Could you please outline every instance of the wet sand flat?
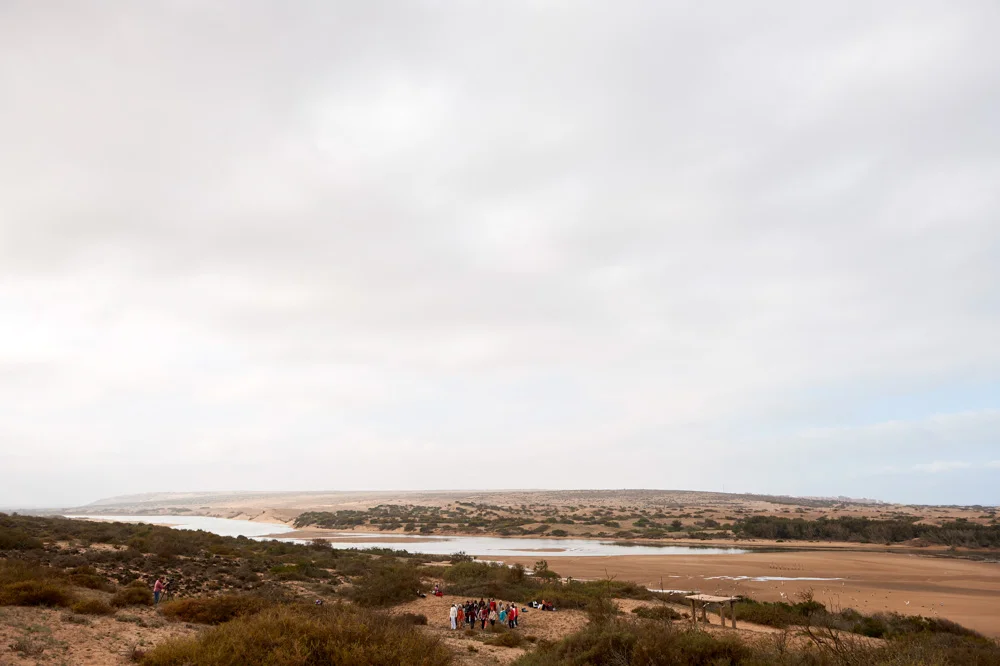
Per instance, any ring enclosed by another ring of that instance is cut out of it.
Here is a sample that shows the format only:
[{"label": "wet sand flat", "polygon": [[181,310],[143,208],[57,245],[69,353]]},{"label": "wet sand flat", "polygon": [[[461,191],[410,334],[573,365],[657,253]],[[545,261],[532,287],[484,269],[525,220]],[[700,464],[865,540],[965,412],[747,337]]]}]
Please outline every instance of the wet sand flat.
[{"label": "wet sand flat", "polygon": [[[695,555],[655,556],[561,557],[548,563],[559,575],[585,579],[598,579],[609,575],[657,589],[693,590],[721,594],[746,594],[765,601],[794,600],[799,593],[812,589],[817,600],[834,609],[852,607],[863,612],[892,611],[907,614],[946,618],[993,637],[1000,637],[1000,564],[898,553],[805,551],[801,552],[763,552],[705,557]],[[498,559],[531,567],[539,557],[502,557]],[[790,580],[751,580],[754,578],[781,578]],[[805,578],[844,579],[840,580],[801,580]]]}]

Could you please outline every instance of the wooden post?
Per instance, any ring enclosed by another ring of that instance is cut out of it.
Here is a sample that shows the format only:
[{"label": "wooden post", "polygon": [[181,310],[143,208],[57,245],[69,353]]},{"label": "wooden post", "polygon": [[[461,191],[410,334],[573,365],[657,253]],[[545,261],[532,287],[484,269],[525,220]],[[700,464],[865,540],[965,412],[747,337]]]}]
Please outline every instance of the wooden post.
[{"label": "wooden post", "polygon": [[736,617],[735,612],[734,603],[731,599],[729,602],[732,628],[735,629],[737,628]]},{"label": "wooden post", "polygon": [[707,612],[707,603],[706,603],[702,605],[702,621],[706,623],[707,624],[708,623]]},{"label": "wooden post", "polygon": [[720,602],[719,607],[720,624],[724,629],[726,625],[725,618],[725,604]]},{"label": "wooden post", "polygon": [[697,611],[696,602],[694,599],[690,599],[692,608],[691,612],[692,624],[697,629]]}]

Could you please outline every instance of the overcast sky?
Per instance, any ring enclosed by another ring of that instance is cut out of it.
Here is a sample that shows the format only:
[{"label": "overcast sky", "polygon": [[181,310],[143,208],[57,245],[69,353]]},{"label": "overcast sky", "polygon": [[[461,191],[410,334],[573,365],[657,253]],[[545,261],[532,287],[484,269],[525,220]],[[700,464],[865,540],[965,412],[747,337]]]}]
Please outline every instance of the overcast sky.
[{"label": "overcast sky", "polygon": [[1000,503],[1000,41],[1000,4],[994,0],[847,2],[344,2],[0,0],[0,506],[71,505],[128,492],[219,489],[672,488],[869,497],[925,503]]}]

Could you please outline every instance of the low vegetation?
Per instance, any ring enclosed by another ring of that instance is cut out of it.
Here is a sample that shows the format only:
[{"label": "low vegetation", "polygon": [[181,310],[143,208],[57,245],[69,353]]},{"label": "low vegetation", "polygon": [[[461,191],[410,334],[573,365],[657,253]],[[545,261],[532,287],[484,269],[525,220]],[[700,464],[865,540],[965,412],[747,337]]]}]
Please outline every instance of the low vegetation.
[{"label": "low vegetation", "polygon": [[[343,510],[332,512],[304,512],[294,520],[297,527],[312,526],[331,529],[375,528],[379,530],[427,533],[497,534],[506,536],[533,535],[556,537],[572,536],[564,526],[575,526],[577,536],[623,539],[762,539],[788,541],[806,540],[888,544],[910,542],[920,545],[940,545],[980,549],[1000,547],[1000,528],[994,512],[983,514],[981,519],[991,521],[984,525],[959,516],[936,525],[920,520],[920,516],[894,513],[878,518],[834,515],[845,506],[833,501],[747,496],[779,506],[797,504],[796,513],[804,513],[806,506],[831,513],[814,519],[772,515],[722,515],[704,508],[684,511],[680,505],[670,514],[663,509],[635,507],[617,507],[503,506],[462,502],[443,507],[414,505],[380,505],[364,510]],[[779,508],[772,511],[791,514],[790,508]],[[743,509],[733,509],[733,514],[745,513]]]},{"label": "low vegetation", "polygon": [[266,610],[251,616],[242,616],[208,630],[194,639],[167,641],[143,656],[140,663],[149,666],[243,666],[247,664],[279,664],[347,666],[396,666],[400,664],[427,666],[446,666],[452,662],[451,652],[437,640],[387,616],[349,605],[313,606],[290,604]]},{"label": "low vegetation", "polygon": [[30,563],[16,560],[2,560],[0,564],[0,606],[35,606],[68,607],[76,600],[63,575],[56,571]]},{"label": "low vegetation", "polygon": [[[543,599],[558,608],[569,609],[587,609],[596,598],[609,597],[649,600],[660,599],[660,595],[634,583],[621,581],[563,581],[557,576],[530,576],[520,564],[510,567],[496,563],[461,562],[445,569],[442,575],[446,583],[445,592],[463,597],[478,598],[491,598],[524,602]],[[550,572],[546,564],[541,563],[536,564],[535,570]]]},{"label": "low vegetation", "polygon": [[348,595],[351,600],[363,606],[374,607],[385,607],[413,599],[420,592],[425,590],[429,587],[422,581],[420,571],[413,563],[380,562],[364,576],[356,580]]},{"label": "low vegetation", "polygon": [[555,643],[544,643],[514,662],[515,666],[583,666],[603,664],[626,666],[909,666],[920,664],[940,666],[1000,666],[1000,647],[994,642],[979,637],[932,633],[908,634],[879,643],[853,635],[843,635],[828,629],[812,629],[795,644],[787,634],[777,634],[767,639],[746,643],[735,635],[715,634],[660,622],[614,620],[606,623],[592,623],[579,632]]},{"label": "low vegetation", "polygon": [[203,624],[215,625],[227,622],[238,617],[252,615],[274,605],[273,601],[260,596],[241,594],[227,594],[213,597],[199,597],[180,599],[161,604],[161,611],[165,617],[172,620]]},{"label": "low vegetation", "polygon": [[[332,597],[352,588],[350,584],[384,568],[388,563],[407,562],[413,565],[449,559],[385,549],[335,550],[325,543],[303,544],[224,537],[201,531],[175,530],[167,527],[142,524],[98,522],[54,518],[0,514],[0,535],[5,543],[17,543],[18,549],[0,551],[0,604],[25,604],[68,605],[76,599],[75,589],[83,588],[112,594],[108,602],[117,607],[152,605],[151,586],[159,575],[171,579],[171,593],[182,598],[230,593],[281,596],[287,593],[286,581],[295,581],[319,596]],[[417,588],[412,577],[400,581],[396,591],[381,599],[377,598],[386,591],[374,590],[359,602],[382,606],[415,594]],[[29,581],[33,583],[7,589],[10,584]]]},{"label": "low vegetation", "polygon": [[672,621],[679,620],[683,617],[679,612],[668,606],[660,606],[654,607],[640,606],[633,609],[632,613],[643,619],[663,621]]},{"label": "low vegetation", "polygon": [[82,599],[72,604],[71,609],[74,613],[85,615],[113,615],[116,609],[102,599],[92,598],[86,599]]},{"label": "low vegetation", "polygon": [[919,523],[915,517],[880,520],[858,517],[842,516],[834,519],[820,518],[816,520],[768,516],[754,516],[736,522],[733,528],[734,535],[764,539],[838,541],[872,543],[901,543],[917,539],[929,544],[978,548],[1000,548],[1000,525],[983,525],[960,519],[939,525]]},{"label": "low vegetation", "polygon": [[[446,593],[467,598],[494,598],[522,603],[544,599],[559,609],[583,609],[591,621],[582,631],[557,642],[538,641],[499,625],[486,635],[474,631],[468,649],[477,650],[484,644],[526,650],[516,666],[657,665],[663,664],[841,666],[901,666],[905,664],[1000,666],[1000,649],[995,642],[947,620],[885,613],[865,615],[850,609],[832,611],[806,594],[795,603],[758,602],[744,597],[735,606],[739,619],[784,629],[765,640],[746,643],[735,637],[691,630],[669,603],[680,600],[629,582],[565,580],[542,560],[532,568],[477,562],[463,554],[434,558],[387,550],[337,551],[322,543],[296,544],[225,537],[146,525],[99,523],[0,514],[0,543],[17,545],[0,552],[0,605],[45,606],[71,609],[60,615],[82,624],[94,623],[94,616],[115,614],[115,619],[144,627],[171,621],[208,625],[196,638],[171,640],[152,649],[136,648],[128,658],[152,666],[226,666],[238,664],[352,664],[376,666],[384,664],[450,664],[451,652],[432,637],[426,616],[414,613],[387,614],[376,610],[412,600],[430,577],[443,580]],[[127,609],[152,604],[151,583],[159,574],[169,576],[183,593],[160,604],[163,620],[146,611]],[[613,600],[627,598],[652,602],[624,615]],[[15,651],[29,656],[35,644],[25,638]],[[446,567],[423,566],[431,561],[450,563]]]},{"label": "low vegetation", "polygon": [[862,614],[851,608],[835,611],[828,610],[825,605],[814,600],[811,594],[805,593],[797,603],[775,602],[762,602],[744,597],[733,606],[739,620],[780,628],[795,627],[819,627],[857,634],[873,638],[896,638],[907,635],[926,634],[951,634],[957,636],[982,639],[981,635],[958,624],[943,618],[929,618],[921,616],[908,616],[895,613]]},{"label": "low vegetation", "polygon": [[117,591],[111,598],[110,603],[117,608],[122,608],[130,606],[148,606],[152,605],[154,600],[152,592],[145,584],[140,581],[136,581],[137,584],[131,584]]}]

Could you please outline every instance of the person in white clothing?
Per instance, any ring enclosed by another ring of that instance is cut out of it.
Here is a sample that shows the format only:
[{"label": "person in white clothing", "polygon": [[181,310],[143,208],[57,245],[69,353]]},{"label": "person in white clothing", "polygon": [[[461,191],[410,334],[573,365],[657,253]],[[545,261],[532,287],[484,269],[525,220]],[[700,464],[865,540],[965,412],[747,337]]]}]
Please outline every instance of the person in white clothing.
[{"label": "person in white clothing", "polygon": [[450,609],[449,614],[451,625],[451,629],[453,630],[457,629],[457,622],[458,610],[457,605],[453,604]]}]

